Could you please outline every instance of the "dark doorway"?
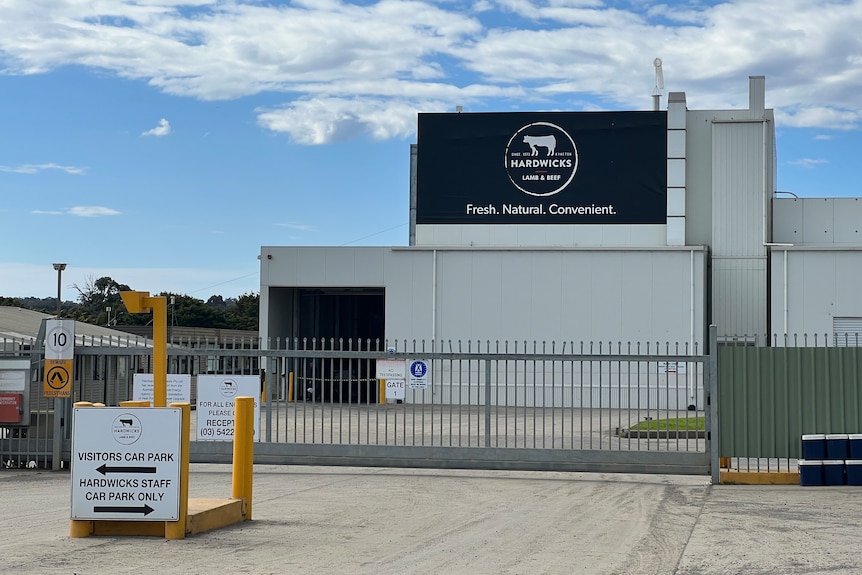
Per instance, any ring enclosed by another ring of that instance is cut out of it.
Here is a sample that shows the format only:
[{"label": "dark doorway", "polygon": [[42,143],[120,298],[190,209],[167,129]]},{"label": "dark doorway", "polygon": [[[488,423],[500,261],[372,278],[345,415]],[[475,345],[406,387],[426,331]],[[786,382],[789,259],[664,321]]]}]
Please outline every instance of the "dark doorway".
[{"label": "dark doorway", "polygon": [[[331,350],[378,350],[384,345],[385,329],[385,293],[383,288],[297,288],[295,294],[295,336],[309,348]],[[297,382],[297,398],[306,401],[327,401],[349,403],[377,402],[378,389],[374,361],[346,358],[307,359],[299,370]]]}]

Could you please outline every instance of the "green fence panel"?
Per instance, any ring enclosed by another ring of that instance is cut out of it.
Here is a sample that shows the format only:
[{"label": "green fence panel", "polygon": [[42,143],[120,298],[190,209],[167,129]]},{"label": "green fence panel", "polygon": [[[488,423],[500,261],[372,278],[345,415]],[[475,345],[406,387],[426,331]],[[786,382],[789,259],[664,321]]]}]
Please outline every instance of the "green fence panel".
[{"label": "green fence panel", "polygon": [[720,455],[724,457],[801,458],[801,435],[818,433],[862,433],[862,347],[739,347],[727,346],[719,349],[719,385]]}]

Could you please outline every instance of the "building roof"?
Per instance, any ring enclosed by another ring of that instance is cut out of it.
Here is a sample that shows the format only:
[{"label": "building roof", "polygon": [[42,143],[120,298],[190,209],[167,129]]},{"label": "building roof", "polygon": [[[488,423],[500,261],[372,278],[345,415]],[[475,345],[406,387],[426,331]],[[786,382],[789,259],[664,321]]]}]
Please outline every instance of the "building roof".
[{"label": "building roof", "polygon": [[[55,318],[57,316],[32,310],[9,306],[0,306],[0,341],[8,340],[17,341],[31,341],[37,338],[43,320]],[[75,328],[76,345],[146,346],[150,344],[146,337],[137,336],[121,331],[101,326],[76,321]]]}]

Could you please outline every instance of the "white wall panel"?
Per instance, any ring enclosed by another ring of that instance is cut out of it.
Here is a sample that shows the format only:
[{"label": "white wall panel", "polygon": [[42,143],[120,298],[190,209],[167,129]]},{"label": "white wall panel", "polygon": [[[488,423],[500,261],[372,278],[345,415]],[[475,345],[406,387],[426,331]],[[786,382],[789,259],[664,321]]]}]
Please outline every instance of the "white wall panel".
[{"label": "white wall panel", "polygon": [[834,205],[834,229],[833,241],[837,244],[862,246],[862,198],[832,198]]},{"label": "white wall panel", "polygon": [[686,214],[686,206],[685,202],[686,188],[668,188],[667,193],[667,215],[684,217]]},{"label": "white wall panel", "polygon": [[667,139],[667,158],[685,158],[686,152],[686,134],[685,130],[668,130]]},{"label": "white wall panel", "polygon": [[658,247],[667,245],[665,224],[622,225],[614,224],[558,225],[417,225],[416,230],[417,245],[425,247],[579,247],[593,246],[598,247],[606,246],[619,247],[623,246]]},{"label": "white wall panel", "polygon": [[773,228],[772,235],[772,241],[778,243],[802,244],[804,242],[803,223],[803,200],[796,198],[785,198],[774,198],[771,203]]},{"label": "white wall panel", "polygon": [[[320,285],[325,285],[326,281],[326,248],[315,248],[310,250],[295,250],[290,254],[291,260],[287,263],[292,269],[295,279],[296,285],[305,285],[309,286]],[[278,255],[273,255],[281,260],[282,258]]]},{"label": "white wall panel", "polygon": [[432,336],[433,280],[433,251],[407,251],[395,250],[388,253],[386,260],[386,272],[384,281],[386,305],[385,310],[387,318],[391,316],[404,326],[405,333],[416,334],[417,338],[430,340]]},{"label": "white wall panel", "polygon": [[686,159],[673,159],[669,158],[667,161],[667,187],[686,187]]},{"label": "white wall panel", "polygon": [[773,241],[780,243],[791,243],[795,245],[825,246],[831,245],[862,246],[862,198],[775,198],[772,203],[773,225]]},{"label": "white wall panel", "polygon": [[[686,341],[692,337],[701,341],[704,331],[703,312],[705,253],[700,250],[628,250],[602,249],[497,250],[437,249],[436,283],[434,279],[434,250],[421,248],[267,248],[274,254],[262,276],[268,278],[266,302],[272,310],[279,310],[277,287],[384,287],[386,296],[386,337],[398,339],[430,339],[433,333],[437,340],[605,341]],[[694,303],[691,299],[692,252],[694,256]],[[692,303],[695,311],[695,335],[692,336]],[[436,289],[436,315],[432,313]],[[348,282],[351,276],[358,281],[355,285]],[[353,257],[353,266],[345,263]]]},{"label": "white wall panel", "polygon": [[[511,339],[531,340],[535,337],[534,321],[535,315],[532,305],[534,282],[533,261],[535,253],[531,251],[514,251],[506,254],[506,270],[501,272],[501,280],[499,288],[501,298],[500,321],[500,334],[512,334],[519,333],[522,334]],[[501,270],[503,270],[501,257]]]},{"label": "white wall panel", "polygon": [[719,336],[765,335],[767,331],[766,288],[766,260],[757,258],[744,259],[738,258],[713,259],[712,264],[713,286],[713,321],[717,326]]},{"label": "white wall panel", "polygon": [[772,168],[764,159],[763,130],[761,123],[714,123],[712,130],[712,233],[711,248],[715,256],[756,256],[765,257],[764,237],[764,212],[766,208],[765,175],[764,170]]},{"label": "white wall panel", "polygon": [[832,244],[834,239],[834,226],[835,222],[834,203],[826,198],[812,198],[811,200],[804,203],[803,219],[804,233],[804,239],[806,244],[820,245],[823,244]]}]

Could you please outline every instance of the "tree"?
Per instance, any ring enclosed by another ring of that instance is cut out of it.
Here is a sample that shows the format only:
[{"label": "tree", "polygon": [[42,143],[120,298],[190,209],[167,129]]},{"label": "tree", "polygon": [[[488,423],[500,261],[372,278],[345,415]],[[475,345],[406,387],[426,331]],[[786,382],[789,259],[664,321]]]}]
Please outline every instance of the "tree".
[{"label": "tree", "polygon": [[72,286],[80,293],[78,299],[80,306],[74,313],[75,319],[89,323],[103,325],[108,325],[108,313],[107,308],[111,306],[111,323],[125,325],[144,325],[146,321],[136,314],[128,314],[120,296],[120,291],[132,291],[128,285],[121,284],[109,277],[104,277],[94,280],[90,276],[82,289],[76,284]]},{"label": "tree", "polygon": [[158,295],[164,295],[169,305],[172,297],[174,298],[174,304],[169,306],[168,313],[168,321],[170,325],[174,325],[190,327],[223,328],[228,327],[223,314],[207,304],[202,300],[185,295],[173,294],[165,291]]},{"label": "tree", "polygon": [[[169,325],[176,326],[210,328],[224,328],[246,330],[259,330],[259,294],[247,293],[236,299],[213,295],[205,302],[194,297],[167,292],[157,294],[166,298]],[[102,277],[96,280],[90,276],[83,287],[73,286],[78,292],[77,302],[63,302],[61,316],[96,325],[146,325],[153,321],[152,314],[128,314],[119,292],[133,290],[129,286],[118,282],[109,277]],[[0,306],[9,306],[25,308],[52,314],[56,313],[56,298],[20,298],[0,297]]]},{"label": "tree", "polygon": [[259,294],[246,293],[242,295],[229,307],[225,313],[226,320],[228,324],[232,329],[250,330],[258,331],[259,327],[259,307],[260,299]]}]

